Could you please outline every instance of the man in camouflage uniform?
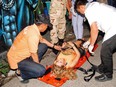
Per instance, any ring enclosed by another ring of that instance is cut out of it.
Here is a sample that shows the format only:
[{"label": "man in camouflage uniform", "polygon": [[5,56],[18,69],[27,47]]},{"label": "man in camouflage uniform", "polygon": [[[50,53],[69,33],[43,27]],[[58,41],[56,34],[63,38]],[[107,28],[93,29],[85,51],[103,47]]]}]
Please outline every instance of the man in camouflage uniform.
[{"label": "man in camouflage uniform", "polygon": [[70,11],[69,4],[68,6],[67,0],[51,0],[50,11],[49,10],[50,14],[49,12],[50,18],[50,20],[53,25],[53,29],[50,31],[50,35],[51,41],[53,44],[58,44],[58,42],[60,46],[63,42],[66,29],[66,22],[65,17],[66,13],[66,9],[67,7],[68,11]]}]

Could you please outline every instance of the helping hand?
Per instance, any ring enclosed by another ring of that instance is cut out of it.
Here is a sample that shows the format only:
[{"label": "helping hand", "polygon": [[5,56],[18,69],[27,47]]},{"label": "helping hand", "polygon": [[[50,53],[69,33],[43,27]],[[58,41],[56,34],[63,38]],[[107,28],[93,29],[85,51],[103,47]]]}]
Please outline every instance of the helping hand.
[{"label": "helping hand", "polygon": [[61,46],[57,45],[56,46],[55,44],[54,49],[61,51]]},{"label": "helping hand", "polygon": [[88,49],[92,56],[94,56],[94,52],[92,51],[94,47],[93,45],[89,45]]},{"label": "helping hand", "polygon": [[87,40],[83,45],[84,48],[88,48],[90,44],[89,40],[88,42]]}]

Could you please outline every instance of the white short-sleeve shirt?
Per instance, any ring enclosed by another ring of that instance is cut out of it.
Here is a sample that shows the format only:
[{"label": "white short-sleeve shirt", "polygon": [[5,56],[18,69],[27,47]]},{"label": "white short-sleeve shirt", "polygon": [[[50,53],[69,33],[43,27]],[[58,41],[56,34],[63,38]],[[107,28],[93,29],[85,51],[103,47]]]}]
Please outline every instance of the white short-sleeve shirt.
[{"label": "white short-sleeve shirt", "polygon": [[102,3],[97,2],[93,2],[91,3],[87,3],[85,13],[86,18],[87,18],[90,25],[90,27],[92,23],[95,22],[96,22],[99,30],[105,33],[105,35],[103,41],[105,41],[111,37],[116,34],[116,9],[114,7],[110,6],[107,5]]}]

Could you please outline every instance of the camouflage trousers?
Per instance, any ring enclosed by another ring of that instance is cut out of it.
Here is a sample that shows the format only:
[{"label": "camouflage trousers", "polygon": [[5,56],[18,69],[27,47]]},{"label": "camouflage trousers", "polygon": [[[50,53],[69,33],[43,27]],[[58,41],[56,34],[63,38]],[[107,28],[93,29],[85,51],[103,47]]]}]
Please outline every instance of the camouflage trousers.
[{"label": "camouflage trousers", "polygon": [[50,15],[50,20],[53,25],[53,29],[50,31],[50,35],[51,41],[53,44],[57,43],[59,39],[64,39],[65,35],[66,27],[66,23],[65,14],[64,17],[58,17],[57,15],[53,16],[55,15]]}]

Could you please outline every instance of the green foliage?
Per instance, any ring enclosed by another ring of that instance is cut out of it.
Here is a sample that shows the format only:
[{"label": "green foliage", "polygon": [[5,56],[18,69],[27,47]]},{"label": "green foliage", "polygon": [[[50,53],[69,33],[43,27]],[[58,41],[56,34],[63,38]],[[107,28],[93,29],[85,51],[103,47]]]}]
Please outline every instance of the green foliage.
[{"label": "green foliage", "polygon": [[0,73],[4,74],[6,76],[9,70],[9,66],[7,62],[3,60],[0,60]]},{"label": "green foliage", "polygon": [[44,8],[43,3],[41,0],[38,0],[38,3],[34,11],[34,13],[35,17],[40,14],[42,14],[44,12]]}]

